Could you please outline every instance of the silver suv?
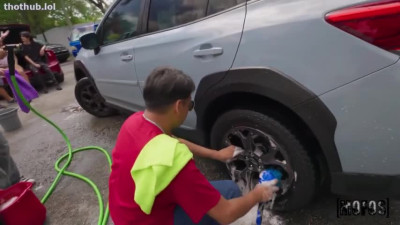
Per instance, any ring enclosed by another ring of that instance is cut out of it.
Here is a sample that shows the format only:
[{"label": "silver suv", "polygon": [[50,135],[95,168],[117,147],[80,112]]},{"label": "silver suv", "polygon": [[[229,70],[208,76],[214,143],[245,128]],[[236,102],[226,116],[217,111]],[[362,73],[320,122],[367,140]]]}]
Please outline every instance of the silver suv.
[{"label": "silver suv", "polygon": [[77,101],[88,112],[99,117],[113,115],[118,108],[137,112],[144,109],[142,91],[145,79],[155,67],[166,65],[182,70],[193,78],[197,87],[195,94],[196,107],[177,134],[199,143],[218,149],[231,142],[247,150],[228,165],[232,178],[239,183],[244,192],[251,188],[257,183],[259,171],[271,166],[282,171],[282,189],[275,203],[275,210],[289,210],[298,208],[311,201],[321,187],[327,184],[334,193],[356,195],[371,193],[387,196],[400,195],[400,66],[399,57],[400,41],[400,1],[329,0],[117,0],[108,11],[95,33],[88,34],[80,39],[85,49],[80,52],[74,64],[77,83],[75,91]]}]

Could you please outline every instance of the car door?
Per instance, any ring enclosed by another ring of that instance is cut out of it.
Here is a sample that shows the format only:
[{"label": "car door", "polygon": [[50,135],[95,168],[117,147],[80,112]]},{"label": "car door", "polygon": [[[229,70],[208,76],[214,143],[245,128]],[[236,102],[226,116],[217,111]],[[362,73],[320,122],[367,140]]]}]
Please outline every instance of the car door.
[{"label": "car door", "polygon": [[97,55],[91,51],[92,56],[86,57],[91,60],[86,60],[86,65],[93,76],[98,89],[107,102],[120,107],[134,111],[139,110],[144,103],[141,91],[138,82],[138,78],[135,72],[134,60],[133,39],[141,32],[140,19],[145,0],[119,0],[114,6],[103,20],[96,33],[100,40],[101,45],[100,50]]},{"label": "car door", "polygon": [[[170,66],[181,70],[192,77],[197,86],[204,76],[217,72],[228,71],[233,63],[240,41],[246,13],[245,0],[148,0],[146,7],[149,10],[146,21],[145,28],[148,34],[134,40],[132,45],[135,52],[135,65],[139,81],[142,89],[147,77],[155,67],[162,66]],[[194,128],[196,119],[194,112],[191,112],[184,124],[184,127]]]}]

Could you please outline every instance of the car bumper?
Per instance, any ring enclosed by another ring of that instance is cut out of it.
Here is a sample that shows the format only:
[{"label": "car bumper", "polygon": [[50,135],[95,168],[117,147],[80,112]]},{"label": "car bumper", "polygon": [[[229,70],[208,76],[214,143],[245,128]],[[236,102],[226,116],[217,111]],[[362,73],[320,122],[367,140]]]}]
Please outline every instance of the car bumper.
[{"label": "car bumper", "polygon": [[400,198],[400,175],[396,176],[389,176],[369,174],[343,173],[336,173],[331,176],[332,180],[331,191],[337,194],[350,195],[356,197],[372,199],[373,198]]},{"label": "car bumper", "polygon": [[337,121],[337,125],[334,139],[339,156],[342,168],[342,172],[348,174],[373,174],[387,176],[400,176],[400,170],[399,150],[400,142],[400,122],[399,118],[400,112],[400,61],[392,65],[329,92],[319,97],[331,111]]}]

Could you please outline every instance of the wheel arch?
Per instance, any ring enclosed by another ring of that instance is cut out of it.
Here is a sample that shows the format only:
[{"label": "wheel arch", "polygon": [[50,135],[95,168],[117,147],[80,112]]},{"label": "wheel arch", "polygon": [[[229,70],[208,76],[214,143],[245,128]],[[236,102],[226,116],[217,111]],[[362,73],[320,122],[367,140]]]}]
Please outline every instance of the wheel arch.
[{"label": "wheel arch", "polygon": [[90,73],[85,66],[82,61],[78,60],[75,60],[74,63],[74,70],[75,78],[76,82],[77,82],[83,78],[87,77],[91,80],[93,81],[93,78]]},{"label": "wheel arch", "polygon": [[[101,93],[97,87],[96,83],[93,77],[82,62],[83,61],[77,60],[75,60],[74,63],[74,69],[75,77],[77,84],[81,79],[86,78],[88,78],[91,82],[93,85],[93,86],[97,93],[99,93],[99,96],[106,106],[110,107],[111,108],[116,108],[107,102],[105,98],[101,95]],[[110,115],[111,115],[115,113],[110,113]],[[103,117],[101,116],[100,116],[98,117]],[[76,90],[75,91],[76,93]]]},{"label": "wheel arch", "polygon": [[[333,115],[320,99],[308,89],[280,72],[269,68],[243,68],[224,72],[212,74],[203,78],[199,84],[195,98],[196,104],[197,124],[197,128],[207,134],[209,134],[214,123],[220,114],[232,109],[249,109],[257,111],[261,113],[265,113],[281,121],[287,126],[295,131],[305,142],[307,149],[312,149],[312,154],[320,152],[323,156],[323,161],[318,162],[320,167],[327,165],[326,169],[330,174],[342,171],[340,160],[334,141],[334,135],[336,128],[336,120]],[[210,142],[209,137],[206,136],[205,144]]]},{"label": "wheel arch", "polygon": [[[90,73],[85,66],[82,61],[79,60],[75,60],[74,63],[74,71],[76,83],[77,82],[83,78],[87,78],[86,77],[93,83],[94,87],[98,93],[100,93],[99,89],[98,89],[93,77]],[[102,97],[104,101],[106,100]]]}]

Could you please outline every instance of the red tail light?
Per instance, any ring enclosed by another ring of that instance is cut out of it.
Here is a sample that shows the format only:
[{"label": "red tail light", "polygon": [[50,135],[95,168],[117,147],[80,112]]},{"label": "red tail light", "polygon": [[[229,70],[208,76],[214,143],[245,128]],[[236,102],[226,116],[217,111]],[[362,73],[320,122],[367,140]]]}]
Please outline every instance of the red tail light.
[{"label": "red tail light", "polygon": [[389,50],[400,50],[400,0],[381,1],[383,0],[372,3],[364,4],[349,8],[343,9],[329,13],[326,17],[327,22],[359,38],[384,49]]}]

